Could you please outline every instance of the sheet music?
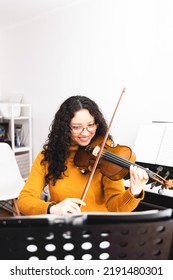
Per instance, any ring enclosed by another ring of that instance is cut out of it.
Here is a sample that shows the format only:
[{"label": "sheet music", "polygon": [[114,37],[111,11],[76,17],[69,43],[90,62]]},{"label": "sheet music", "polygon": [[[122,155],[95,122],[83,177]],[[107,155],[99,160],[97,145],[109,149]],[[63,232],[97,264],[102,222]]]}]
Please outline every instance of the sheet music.
[{"label": "sheet music", "polygon": [[161,165],[169,166],[173,166],[173,124],[167,124],[166,127],[165,133],[164,133],[160,149],[158,156],[156,160],[156,164]]},{"label": "sheet music", "polygon": [[134,146],[133,150],[136,155],[136,161],[141,162],[154,164],[173,167],[173,123],[159,122],[154,122],[148,125],[141,125],[139,129],[138,133]]},{"label": "sheet music", "polygon": [[150,124],[148,125],[141,125],[138,132],[136,140],[134,145],[133,150],[136,155],[136,161],[141,162],[147,163],[156,164],[156,160],[157,160],[161,145],[165,131],[166,128],[164,124]]}]

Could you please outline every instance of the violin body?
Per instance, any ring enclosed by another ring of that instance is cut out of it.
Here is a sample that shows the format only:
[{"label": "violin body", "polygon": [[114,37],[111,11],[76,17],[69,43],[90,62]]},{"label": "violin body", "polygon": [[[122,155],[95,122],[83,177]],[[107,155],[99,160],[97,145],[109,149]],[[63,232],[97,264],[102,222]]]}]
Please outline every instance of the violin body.
[{"label": "violin body", "polygon": [[[97,166],[100,170],[102,174],[108,177],[112,180],[119,180],[125,177],[128,173],[130,164],[135,162],[136,158],[135,154],[132,151],[128,146],[117,145],[113,147],[105,143],[104,150],[102,151],[102,155]],[[101,142],[100,137],[98,140],[94,141],[89,146],[85,147],[80,146],[77,152],[76,153],[74,160],[75,165],[80,168],[83,173],[86,174],[88,169],[90,171],[94,164],[96,157],[93,153],[93,151],[95,146],[100,146]],[[124,161],[124,160],[124,159],[128,161]]]}]

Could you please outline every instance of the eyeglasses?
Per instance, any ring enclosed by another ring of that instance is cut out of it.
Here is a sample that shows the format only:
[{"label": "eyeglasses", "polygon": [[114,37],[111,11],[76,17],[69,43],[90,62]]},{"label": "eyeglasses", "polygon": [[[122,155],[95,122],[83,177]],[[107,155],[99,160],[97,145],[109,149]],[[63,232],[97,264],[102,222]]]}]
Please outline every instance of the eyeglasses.
[{"label": "eyeglasses", "polygon": [[80,125],[75,125],[71,126],[71,129],[74,134],[78,134],[82,133],[86,128],[87,131],[93,133],[91,132],[95,132],[98,126],[98,124],[94,123],[93,123],[85,127],[83,127]]}]

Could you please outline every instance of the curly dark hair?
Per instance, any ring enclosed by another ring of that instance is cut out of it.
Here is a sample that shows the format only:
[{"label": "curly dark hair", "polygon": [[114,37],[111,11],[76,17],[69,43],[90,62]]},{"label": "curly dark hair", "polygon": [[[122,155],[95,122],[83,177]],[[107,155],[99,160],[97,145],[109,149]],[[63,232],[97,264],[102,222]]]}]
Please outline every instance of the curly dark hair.
[{"label": "curly dark hair", "polygon": [[[96,103],[88,97],[80,95],[75,95],[77,96],[72,96],[65,100],[60,107],[58,111],[57,111],[50,127],[50,133],[48,134],[48,138],[46,142],[43,146],[43,150],[42,152],[44,156],[43,161],[42,159],[41,164],[45,164],[45,162],[48,162],[48,173],[45,177],[45,185],[49,183],[52,179],[52,184],[55,185],[57,179],[61,179],[64,173],[67,168],[66,161],[69,155],[69,148],[71,144],[71,139],[70,122],[76,112],[82,109],[87,109],[94,118],[95,122],[98,126],[96,133],[94,137],[100,136],[104,136],[108,128],[106,120],[105,120],[101,111]],[[110,134],[109,137],[113,142],[112,136]]]}]

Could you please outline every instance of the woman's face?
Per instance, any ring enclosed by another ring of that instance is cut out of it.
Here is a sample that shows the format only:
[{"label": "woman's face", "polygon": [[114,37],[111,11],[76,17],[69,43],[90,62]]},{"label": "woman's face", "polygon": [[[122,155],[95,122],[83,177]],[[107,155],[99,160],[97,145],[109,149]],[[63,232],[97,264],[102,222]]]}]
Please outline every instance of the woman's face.
[{"label": "woman's face", "polygon": [[91,141],[95,134],[97,129],[97,124],[95,124],[95,120],[93,116],[91,115],[87,109],[82,109],[78,111],[77,111],[74,116],[71,120],[70,124],[71,130],[71,140],[73,145],[76,144],[83,146],[87,146]]}]

